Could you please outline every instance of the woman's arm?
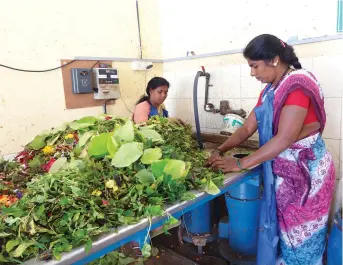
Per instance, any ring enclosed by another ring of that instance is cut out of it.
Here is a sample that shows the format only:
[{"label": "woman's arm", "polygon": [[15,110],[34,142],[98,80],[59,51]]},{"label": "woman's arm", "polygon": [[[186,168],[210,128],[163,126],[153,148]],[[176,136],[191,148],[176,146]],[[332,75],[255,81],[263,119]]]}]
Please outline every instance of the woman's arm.
[{"label": "woman's arm", "polygon": [[245,158],[241,160],[241,164],[243,168],[249,168],[257,165],[261,163],[275,158],[276,157],[290,146],[297,140],[303,126],[303,124],[307,114],[307,109],[302,107],[292,105],[288,105],[282,108],[279,124],[277,136],[274,137],[254,153]]},{"label": "woman's arm", "polygon": [[144,123],[142,122],[147,122],[149,118],[150,109],[150,105],[146,102],[139,103],[141,104],[136,105],[133,116],[133,121],[137,124]]},{"label": "woman's arm", "polygon": [[253,110],[248,117],[248,119],[244,122],[243,126],[239,128],[234,132],[232,136],[221,145],[218,148],[220,151],[225,152],[237,146],[238,146],[250,137],[256,132],[257,128],[257,123],[255,113]]}]

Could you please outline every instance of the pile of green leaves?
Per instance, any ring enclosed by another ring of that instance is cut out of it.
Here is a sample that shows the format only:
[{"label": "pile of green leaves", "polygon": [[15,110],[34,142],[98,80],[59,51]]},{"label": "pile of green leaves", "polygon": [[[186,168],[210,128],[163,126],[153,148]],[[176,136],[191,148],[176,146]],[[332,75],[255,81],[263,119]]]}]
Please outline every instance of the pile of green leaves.
[{"label": "pile of green leaves", "polygon": [[67,124],[64,131],[59,129],[43,133],[44,138],[36,138],[28,145],[35,148],[39,151],[45,148],[52,139],[56,139],[58,145],[65,145],[65,135],[77,132],[79,141],[73,143],[73,148],[65,154],[60,153],[47,174],[33,176],[27,185],[24,197],[10,207],[1,209],[0,222],[0,263],[15,263],[37,257],[44,259],[50,258],[61,259],[61,252],[70,251],[76,246],[85,245],[85,251],[90,251],[93,241],[97,236],[114,228],[135,223],[141,219],[164,215],[164,204],[182,200],[192,199],[193,195],[190,190],[198,188],[215,195],[219,190],[215,184],[220,185],[224,175],[215,173],[203,167],[207,154],[198,151],[195,141],[191,138],[190,129],[170,123],[167,119],[157,118],[150,121],[147,127],[134,126],[130,120],[111,118],[101,119],[87,117],[80,121]]},{"label": "pile of green leaves", "polygon": [[[25,147],[15,158],[14,161],[6,161],[0,158],[0,195],[9,194],[15,194],[17,190],[22,192],[26,190],[26,185],[32,178],[38,174],[43,174],[50,171],[55,171],[59,164],[65,160],[70,161],[86,156],[86,153],[81,153],[89,139],[96,134],[113,131],[116,124],[124,124],[125,120],[118,118],[114,118],[110,116],[100,116],[99,118],[87,116],[73,122],[65,123],[61,126],[44,131],[38,135],[29,143]],[[57,164],[52,167],[56,160],[59,160]],[[73,138],[67,138],[70,134]]]}]

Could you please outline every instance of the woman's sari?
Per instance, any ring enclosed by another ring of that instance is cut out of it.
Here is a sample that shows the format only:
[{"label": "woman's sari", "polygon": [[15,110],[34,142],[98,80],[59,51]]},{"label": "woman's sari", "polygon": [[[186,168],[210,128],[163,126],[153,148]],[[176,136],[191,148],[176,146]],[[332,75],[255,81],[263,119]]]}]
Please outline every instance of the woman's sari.
[{"label": "woman's sari", "polygon": [[324,129],[326,121],[323,92],[317,80],[310,72],[303,70],[298,70],[289,74],[280,84],[274,93],[273,135],[277,134],[281,110],[289,93],[296,89],[301,88],[304,93],[309,96],[316,110],[317,117],[321,126],[319,131],[295,143],[273,160],[273,172],[275,179],[276,200],[280,254],[276,265],[321,265],[326,243],[327,224],[331,200],[333,195],[335,179],[335,169],[331,155],[327,150],[321,135]]}]

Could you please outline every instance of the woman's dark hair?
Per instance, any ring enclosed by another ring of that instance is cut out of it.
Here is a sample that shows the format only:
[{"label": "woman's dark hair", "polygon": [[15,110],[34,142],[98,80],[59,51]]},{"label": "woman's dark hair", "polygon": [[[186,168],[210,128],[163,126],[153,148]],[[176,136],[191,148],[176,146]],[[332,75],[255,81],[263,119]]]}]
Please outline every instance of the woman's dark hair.
[{"label": "woman's dark hair", "polygon": [[256,61],[259,60],[263,60],[269,62],[277,56],[279,56],[282,62],[292,66],[296,69],[302,69],[301,65],[298,58],[295,53],[293,47],[284,42],[276,36],[268,34],[263,34],[256,37],[252,40],[249,43],[246,47],[243,52],[245,58]]},{"label": "woman's dark hair", "polygon": [[149,100],[150,98],[150,89],[154,90],[158,88],[159,87],[163,86],[167,86],[169,89],[170,84],[169,83],[165,78],[159,77],[154,77],[148,82],[146,90],[146,95],[144,95],[140,98],[136,104],[136,105],[145,101]]}]

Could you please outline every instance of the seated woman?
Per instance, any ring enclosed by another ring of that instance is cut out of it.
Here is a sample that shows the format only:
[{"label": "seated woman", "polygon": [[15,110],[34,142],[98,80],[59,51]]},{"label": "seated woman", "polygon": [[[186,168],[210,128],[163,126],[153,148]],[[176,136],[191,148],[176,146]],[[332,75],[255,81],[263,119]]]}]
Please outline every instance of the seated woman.
[{"label": "seated woman", "polygon": [[148,82],[146,90],[146,95],[142,96],[137,103],[133,115],[133,121],[138,124],[146,122],[150,118],[157,115],[162,117],[169,118],[168,112],[164,107],[163,103],[167,97],[168,91],[170,85],[168,81],[161,77],[154,77]]},{"label": "seated woman", "polygon": [[167,80],[161,77],[154,77],[148,82],[146,90],[146,95],[142,96],[137,103],[133,114],[132,119],[136,124],[146,123],[151,117],[156,116],[167,118],[173,123],[184,126],[187,125],[180,119],[174,118],[170,118],[168,112],[165,107],[163,103],[167,97],[168,92],[170,84]]}]

